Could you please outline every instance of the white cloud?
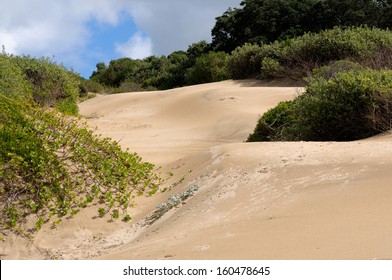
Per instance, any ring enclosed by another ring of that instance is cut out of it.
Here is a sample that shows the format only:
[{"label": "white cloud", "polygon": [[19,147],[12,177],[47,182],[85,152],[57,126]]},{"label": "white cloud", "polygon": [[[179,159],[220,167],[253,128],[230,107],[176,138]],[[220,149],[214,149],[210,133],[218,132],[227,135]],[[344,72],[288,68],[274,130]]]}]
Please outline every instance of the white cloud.
[{"label": "white cloud", "polygon": [[184,50],[192,43],[202,40],[210,40],[210,33],[215,21],[215,17],[219,16],[231,6],[238,6],[241,0],[167,0],[163,1],[151,0],[14,0],[0,0],[0,49],[3,44],[7,52],[18,54],[30,54],[34,56],[53,56],[60,59],[68,59],[72,57],[72,61],[62,61],[68,64],[75,62],[80,65],[87,55],[91,58],[89,47],[95,30],[91,30],[90,22],[97,22],[102,25],[117,26],[123,17],[132,16],[133,20],[137,26],[136,30],[142,33],[129,34],[129,41],[125,43],[117,42],[110,42],[112,49],[107,51],[106,57],[116,56],[115,51],[126,56],[140,57],[151,54],[158,55],[167,55],[176,50]]},{"label": "white cloud", "polygon": [[126,43],[120,44],[116,44],[116,50],[119,54],[123,56],[128,57],[135,59],[141,59],[146,57],[152,55],[152,40],[141,32],[136,32]]},{"label": "white cloud", "polygon": [[242,0],[168,0],[164,1],[148,0],[135,0],[129,2],[129,8],[135,22],[139,28],[149,35],[154,44],[153,53],[157,55],[166,55],[176,50],[185,50],[191,44],[203,40],[211,41],[211,30],[214,25],[216,17],[221,15],[230,7],[238,7]]},{"label": "white cloud", "polygon": [[[87,21],[92,20],[113,25],[117,24],[121,13],[124,9],[124,0],[117,0],[113,1],[103,0],[59,0],[55,1],[45,0],[13,0],[6,3],[0,11],[0,32],[13,37],[18,44],[17,49],[22,51],[33,49],[51,49],[53,44],[57,48],[66,50],[71,47],[78,46],[88,40],[89,31],[87,28]],[[0,43],[7,43],[7,41],[3,42],[5,37],[0,37]]]}]

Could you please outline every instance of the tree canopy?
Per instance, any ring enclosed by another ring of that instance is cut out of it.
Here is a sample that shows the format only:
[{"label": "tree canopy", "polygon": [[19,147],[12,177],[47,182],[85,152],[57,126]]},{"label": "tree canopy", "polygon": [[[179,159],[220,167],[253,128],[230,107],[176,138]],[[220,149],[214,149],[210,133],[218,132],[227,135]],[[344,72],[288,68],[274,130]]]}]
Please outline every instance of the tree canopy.
[{"label": "tree canopy", "polygon": [[317,32],[337,26],[344,27],[348,27],[365,25],[371,27],[388,28],[392,26],[392,0],[244,0],[241,4],[241,8],[232,9],[230,7],[223,15],[216,18],[216,23],[212,30],[212,46],[214,50],[221,51],[230,52],[245,43],[269,43],[275,41],[302,35],[307,32]]}]

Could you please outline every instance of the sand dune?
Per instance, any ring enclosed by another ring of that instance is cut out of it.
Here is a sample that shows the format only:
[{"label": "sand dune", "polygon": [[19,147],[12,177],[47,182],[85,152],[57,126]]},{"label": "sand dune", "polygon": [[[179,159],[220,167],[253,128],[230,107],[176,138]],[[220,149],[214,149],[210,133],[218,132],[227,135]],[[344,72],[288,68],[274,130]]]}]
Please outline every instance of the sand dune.
[{"label": "sand dune", "polygon": [[[100,133],[120,141],[121,145],[138,153],[146,160],[162,166],[161,173],[172,171],[175,175],[167,184],[184,179],[168,193],[158,194],[151,198],[141,198],[133,211],[132,224],[92,219],[94,209],[88,209],[73,219],[65,221],[56,229],[44,228],[31,244],[24,244],[20,238],[14,239],[3,246],[3,258],[128,259],[392,259],[392,136],[387,134],[364,140],[347,143],[319,142],[243,143],[262,113],[280,101],[294,98],[301,89],[282,84],[251,81],[228,81],[157,92],[129,93],[99,97],[80,103],[80,111],[92,126],[97,126]],[[156,205],[167,200],[169,194],[181,193],[196,184],[200,190],[179,207],[171,210],[151,226],[144,226],[144,218],[155,210]]]}]

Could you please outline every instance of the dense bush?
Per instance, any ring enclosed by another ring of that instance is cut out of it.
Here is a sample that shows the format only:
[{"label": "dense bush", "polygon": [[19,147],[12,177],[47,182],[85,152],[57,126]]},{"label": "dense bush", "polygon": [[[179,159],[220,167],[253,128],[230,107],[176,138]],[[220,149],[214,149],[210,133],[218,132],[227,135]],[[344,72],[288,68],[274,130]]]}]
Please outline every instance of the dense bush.
[{"label": "dense bush", "polygon": [[80,78],[79,91],[81,92],[79,93],[80,97],[85,98],[88,94],[89,93],[105,93],[106,91],[103,85],[102,85],[96,81],[92,80],[88,80]]},{"label": "dense bush", "polygon": [[[298,119],[299,128],[301,131],[301,138],[304,140],[336,140],[340,141],[362,139],[390,129],[391,129],[392,113],[392,108],[390,105],[392,101],[392,71],[378,71],[366,69],[358,71],[337,72],[332,78],[328,79],[320,78],[316,77],[310,80],[305,93],[296,101],[297,111],[299,112]],[[388,120],[385,124],[384,118]]]},{"label": "dense bush", "polygon": [[26,78],[32,86],[33,90],[33,98],[35,102],[41,106],[46,106],[59,108],[63,112],[68,113],[73,115],[77,114],[78,110],[76,103],[79,95],[79,82],[76,75],[72,73],[60,65],[47,58],[42,58],[38,59],[25,56],[15,58],[19,66],[22,70]]},{"label": "dense bush", "polygon": [[224,80],[228,78],[227,67],[227,61],[228,55],[223,52],[209,52],[208,54],[204,54],[197,58],[195,63],[193,67],[189,68],[186,73],[186,81],[188,85],[196,84],[214,82],[220,81]]},{"label": "dense bush", "polygon": [[313,69],[311,73],[309,78],[305,78],[306,83],[310,83],[315,78],[320,79],[318,78],[330,79],[334,77],[336,73],[347,71],[352,71],[350,70],[359,71],[364,69],[364,68],[361,64],[347,60],[338,60],[326,65],[319,68]]},{"label": "dense bush", "polygon": [[79,210],[93,203],[103,204],[98,214],[102,216],[109,212],[114,219],[122,216],[127,220],[131,219],[126,210],[132,205],[133,197],[150,191],[155,192],[160,181],[159,177],[155,174],[153,165],[142,161],[138,155],[124,152],[117,143],[107,138],[101,139],[78,120],[70,117],[65,117],[54,110],[46,111],[36,107],[26,102],[15,100],[0,94],[0,164],[0,233],[8,229],[27,234],[35,228],[37,230],[53,216],[58,217],[54,220],[55,224],[63,217],[75,215]]},{"label": "dense bush", "polygon": [[295,113],[293,107],[294,104],[293,101],[285,101],[279,103],[276,107],[269,110],[265,113],[263,115],[258,122],[253,134],[249,135],[247,141],[250,142],[264,141],[291,140],[295,140],[294,125],[295,117]]},{"label": "dense bush", "polygon": [[[392,58],[392,32],[386,30],[365,28],[349,28],[348,29],[336,28],[324,31],[317,34],[305,34],[304,36],[291,40],[282,53],[279,59],[280,63],[284,68],[285,75],[295,79],[299,79],[307,75],[311,70],[338,60],[349,59],[371,68],[378,69],[385,67],[392,67],[392,59],[386,60],[387,57]],[[380,54],[384,56],[384,59],[379,59]],[[374,63],[378,61],[380,64]]]},{"label": "dense bush", "polygon": [[26,80],[23,72],[21,68],[19,67],[14,59],[10,57],[3,51],[0,55],[0,93],[10,97],[24,99],[31,99],[33,93],[31,84]]},{"label": "dense bush", "polygon": [[264,57],[261,63],[261,74],[260,72],[259,78],[264,79],[271,79],[278,78],[282,76],[283,69],[279,62],[275,59],[268,57]]},{"label": "dense bush", "polygon": [[260,70],[263,57],[262,51],[262,47],[256,44],[251,44],[247,43],[242,46],[237,48],[232,52],[230,57],[228,61],[228,69],[230,76],[234,79],[238,79],[255,78],[260,74]]},{"label": "dense bush", "polygon": [[92,76],[90,78],[91,80],[96,81],[106,86],[113,87],[117,87],[131,76],[136,79],[137,73],[145,66],[142,60],[135,60],[128,58],[122,58],[110,61],[109,66],[107,66],[103,63],[96,64],[97,70],[93,72]]},{"label": "dense bush", "polygon": [[38,59],[25,56],[15,56],[6,54],[4,50],[0,55],[0,93],[20,99],[25,99],[33,101],[43,107],[47,106],[60,109],[60,111],[73,115],[77,115],[78,109],[76,103],[79,96],[79,79],[77,75],[69,71],[62,66],[47,58],[42,58]]},{"label": "dense bush", "polygon": [[262,46],[247,44],[234,50],[232,53],[228,63],[228,71],[234,79],[253,78],[276,78],[287,77],[296,80],[300,80],[305,77],[314,69],[331,63],[338,60],[349,60],[374,69],[392,68],[392,32],[386,30],[357,27],[344,29],[340,28],[336,28],[315,34],[309,33],[297,38],[263,45]]},{"label": "dense bush", "polygon": [[327,68],[322,69],[309,79],[306,91],[292,102],[279,104],[276,108],[272,109],[262,116],[253,134],[249,136],[248,141],[289,140],[322,141],[347,141],[365,138],[392,128],[392,71],[363,68],[354,69],[359,66],[354,64],[350,66],[352,70],[334,72],[337,63]]}]

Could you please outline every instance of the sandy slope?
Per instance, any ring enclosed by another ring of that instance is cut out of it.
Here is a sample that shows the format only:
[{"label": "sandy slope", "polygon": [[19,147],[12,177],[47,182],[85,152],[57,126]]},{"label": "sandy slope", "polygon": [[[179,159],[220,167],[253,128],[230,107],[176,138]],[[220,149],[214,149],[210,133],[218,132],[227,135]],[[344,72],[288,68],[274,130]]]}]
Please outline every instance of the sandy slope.
[{"label": "sandy slope", "polygon": [[350,143],[242,143],[253,129],[260,114],[280,101],[294,98],[299,89],[251,81],[228,81],[159,92],[132,93],[98,97],[80,104],[80,110],[91,125],[98,127],[101,133],[119,140],[122,145],[139,153],[144,159],[162,166],[162,173],[172,170],[175,175],[171,182],[184,176],[184,181],[172,189],[171,194],[181,193],[193,185],[199,186],[198,192],[179,207],[169,212],[160,220],[150,226],[143,226],[143,218],[153,211],[158,203],[167,200],[169,193],[158,194],[152,198],[142,198],[133,213],[133,224],[115,223],[92,219],[94,209],[83,212],[75,218],[64,222],[56,229],[44,228],[30,245],[17,238],[3,245],[3,258],[46,258],[51,257],[71,259],[88,258],[113,259],[392,259],[392,138],[390,134]]}]

